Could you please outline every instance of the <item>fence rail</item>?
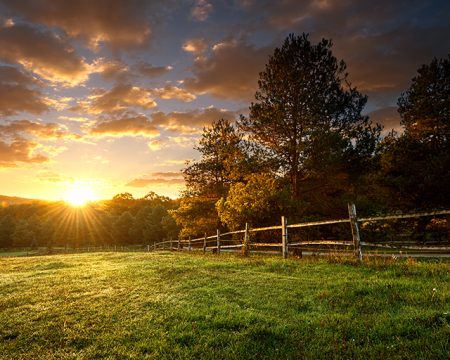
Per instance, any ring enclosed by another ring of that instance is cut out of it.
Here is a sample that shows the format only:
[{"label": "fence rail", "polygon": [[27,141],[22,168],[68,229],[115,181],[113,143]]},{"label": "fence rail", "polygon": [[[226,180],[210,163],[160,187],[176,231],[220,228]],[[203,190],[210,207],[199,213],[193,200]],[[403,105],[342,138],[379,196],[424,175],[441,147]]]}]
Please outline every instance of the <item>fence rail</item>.
[{"label": "fence rail", "polygon": [[[358,218],[354,203],[349,203],[348,208],[349,217],[344,219],[316,221],[293,224],[288,224],[287,218],[281,217],[281,225],[255,228],[250,228],[247,223],[245,229],[223,233],[217,230],[216,234],[192,239],[182,239],[165,241],[156,243],[152,246],[153,250],[161,249],[184,250],[186,245],[188,251],[200,248],[203,252],[210,251],[219,253],[224,250],[242,249],[244,254],[248,254],[250,249],[265,248],[281,248],[282,257],[287,259],[290,249],[301,257],[303,251],[319,250],[309,246],[314,245],[323,246],[325,250],[330,247],[334,251],[349,251],[348,247],[353,247],[353,253],[358,260],[362,260],[363,255],[362,248],[375,248],[428,251],[443,251],[450,254],[450,246],[448,242],[443,246],[436,246],[437,244],[430,246],[420,245],[403,242],[387,242],[379,243],[361,240],[360,224],[363,223],[424,217],[450,215],[450,210],[411,213],[407,214],[389,214],[384,216],[366,217]],[[353,240],[309,240],[293,242],[289,242],[289,230],[300,228],[306,228],[319,226],[341,224],[349,223]],[[281,237],[280,242],[250,242],[250,234],[268,231],[278,231],[281,230]],[[224,236],[243,234],[243,238],[233,239],[225,239]],[[348,250],[337,250],[336,247],[344,247]],[[209,245],[214,242],[214,246]]]}]

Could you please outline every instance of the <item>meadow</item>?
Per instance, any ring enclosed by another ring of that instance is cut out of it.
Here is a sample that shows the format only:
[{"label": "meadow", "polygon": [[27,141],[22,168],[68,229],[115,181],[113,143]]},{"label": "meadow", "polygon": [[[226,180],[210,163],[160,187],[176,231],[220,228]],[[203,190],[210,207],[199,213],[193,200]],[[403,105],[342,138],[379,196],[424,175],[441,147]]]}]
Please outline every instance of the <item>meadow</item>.
[{"label": "meadow", "polygon": [[277,257],[200,254],[168,252],[138,253],[97,253],[18,257],[0,257],[0,359],[230,359],[349,359],[447,359],[449,355],[450,321],[450,264],[448,260],[372,259],[362,264],[336,258],[309,258],[283,260]]}]

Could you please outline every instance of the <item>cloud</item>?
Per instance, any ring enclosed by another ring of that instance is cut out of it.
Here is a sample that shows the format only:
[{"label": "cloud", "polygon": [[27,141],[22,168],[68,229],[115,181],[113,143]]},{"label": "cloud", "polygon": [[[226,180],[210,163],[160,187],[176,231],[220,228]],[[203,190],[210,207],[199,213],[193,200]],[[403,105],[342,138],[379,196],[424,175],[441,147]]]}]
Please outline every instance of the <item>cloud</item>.
[{"label": "cloud", "polygon": [[[89,101],[80,103],[81,108],[87,112],[93,114],[108,113],[125,110],[131,107],[136,107],[144,109],[151,109],[157,106],[157,105],[152,96],[152,92],[148,89],[130,85],[131,84],[118,84],[108,91],[101,89],[96,89],[89,98]],[[72,110],[78,110],[76,107]]]},{"label": "cloud", "polygon": [[59,124],[53,123],[44,123],[34,122],[27,120],[16,120],[8,123],[4,125],[0,125],[0,132],[3,137],[14,137],[26,135],[31,135],[37,137],[41,139],[49,140],[64,139],[79,139],[82,137],[80,135],[69,132],[66,127]]},{"label": "cloud", "polygon": [[0,66],[0,116],[7,116],[14,115],[21,112],[28,112],[34,114],[38,114],[42,113],[48,109],[48,105],[44,96],[37,88],[37,81],[32,77],[21,72],[15,68],[10,66]]},{"label": "cloud", "polygon": [[38,144],[32,141],[21,138],[19,137],[10,142],[5,142],[0,139],[0,167],[13,167],[17,166],[17,163],[39,163],[48,162],[49,158],[41,154],[34,154],[34,151],[38,145]]},{"label": "cloud", "polygon": [[69,36],[81,38],[92,48],[96,48],[102,42],[114,49],[127,48],[144,45],[148,42],[152,32],[149,19],[152,13],[161,15],[161,6],[168,6],[164,3],[136,0],[94,0],[61,1],[45,0],[2,0],[14,15],[21,15],[34,22],[63,29]]},{"label": "cloud", "polygon": [[101,58],[96,60],[94,65],[95,71],[99,73],[102,78],[108,81],[115,81],[121,83],[127,83],[133,80],[139,79],[143,76],[149,78],[161,76],[168,73],[172,70],[172,66],[155,66],[146,62],[139,62],[130,66],[119,60],[108,60]]},{"label": "cloud", "polygon": [[39,180],[43,182],[60,183],[70,182],[74,181],[72,177],[65,176],[52,171],[46,170],[42,170],[38,172],[37,176],[38,180]]},{"label": "cloud", "polygon": [[207,48],[208,46],[206,40],[202,38],[196,38],[194,39],[190,39],[184,42],[183,46],[182,47],[184,51],[193,53],[194,54],[200,54],[204,52]]},{"label": "cloud", "polygon": [[199,132],[203,127],[211,125],[212,122],[222,118],[230,120],[234,120],[237,115],[233,112],[213,107],[208,107],[208,108],[192,110],[193,111],[164,113],[162,112],[156,112],[152,114],[152,123],[161,127],[166,130],[184,133],[192,133]]},{"label": "cloud", "polygon": [[137,178],[132,180],[126,184],[126,186],[133,187],[145,187],[151,185],[184,185],[184,180],[183,176],[181,172],[154,172],[156,173],[146,174],[141,176]]},{"label": "cloud", "polygon": [[162,99],[176,99],[185,102],[190,102],[196,99],[196,96],[185,90],[175,86],[169,85],[164,86],[166,87],[161,88],[157,88],[151,91],[152,93],[156,95]]},{"label": "cloud", "polygon": [[52,33],[38,30],[27,25],[15,25],[13,26],[0,28],[0,59],[11,64],[20,64],[28,70],[33,72],[46,80],[64,83],[68,85],[76,85],[86,80],[90,72],[90,68],[83,58],[77,56],[74,50],[63,38],[59,37]]},{"label": "cloud", "polygon": [[159,135],[159,131],[155,125],[151,123],[145,115],[138,115],[136,116],[110,120],[101,122],[89,130],[92,136],[106,137],[141,136],[151,138],[153,138]]},{"label": "cloud", "polygon": [[85,122],[89,120],[89,118],[85,117],[78,117],[64,116],[60,116],[59,115],[58,120],[64,121],[79,122]]},{"label": "cloud", "polygon": [[156,77],[164,75],[169,72],[173,69],[171,66],[155,66],[149,63],[144,62],[140,62],[134,65],[133,64],[133,69],[142,75],[143,75],[150,78]]},{"label": "cloud", "polygon": [[401,119],[396,107],[392,106],[388,106],[390,107],[383,108],[372,112],[368,114],[372,122],[381,124],[384,128],[382,133],[387,133],[393,130],[398,132],[402,132],[404,130],[400,124]]},{"label": "cloud", "polygon": [[195,6],[193,7],[191,11],[191,15],[195,20],[199,21],[203,21],[207,20],[210,14],[213,10],[213,5],[206,0],[196,0],[195,2]]},{"label": "cloud", "polygon": [[253,98],[258,86],[257,84],[259,72],[263,70],[268,59],[271,49],[266,47],[261,48],[257,48],[242,41],[231,40],[227,40],[213,46],[211,53],[207,56],[196,57],[192,69],[194,77],[187,78],[184,82],[187,90],[199,94],[208,94],[221,99],[228,99],[246,101]]}]

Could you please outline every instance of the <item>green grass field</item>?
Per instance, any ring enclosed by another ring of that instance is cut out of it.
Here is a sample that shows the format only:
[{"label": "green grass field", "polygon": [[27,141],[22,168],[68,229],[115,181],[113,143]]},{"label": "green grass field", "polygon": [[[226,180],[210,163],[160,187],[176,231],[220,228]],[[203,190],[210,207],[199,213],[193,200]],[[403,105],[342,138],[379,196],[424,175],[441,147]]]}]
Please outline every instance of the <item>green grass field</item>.
[{"label": "green grass field", "polygon": [[207,255],[160,252],[156,253],[96,253],[30,257],[0,257],[0,359],[139,359],[143,358],[168,359],[322,359],[345,358],[384,359],[447,359],[449,355],[450,315],[450,301],[449,262],[374,259],[362,266],[343,261],[335,263],[326,259],[283,260],[279,258],[257,257],[244,258],[234,255]]}]

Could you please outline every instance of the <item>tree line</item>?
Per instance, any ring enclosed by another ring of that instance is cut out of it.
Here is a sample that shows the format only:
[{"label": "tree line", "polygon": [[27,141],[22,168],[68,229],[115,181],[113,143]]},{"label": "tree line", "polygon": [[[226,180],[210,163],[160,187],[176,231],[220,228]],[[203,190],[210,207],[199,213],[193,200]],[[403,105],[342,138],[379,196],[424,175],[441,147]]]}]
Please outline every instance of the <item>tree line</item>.
[{"label": "tree line", "polygon": [[151,192],[142,198],[136,199],[129,193],[117,194],[112,200],[89,203],[84,208],[75,208],[62,202],[50,202],[38,201],[28,204],[14,205],[0,209],[0,248],[17,247],[89,247],[118,245],[122,246],[152,244],[164,238],[176,237],[180,229],[169,212],[177,207],[177,201]]},{"label": "tree line", "polygon": [[[40,246],[78,246],[115,244],[119,245],[148,244],[176,237],[186,238],[215,233],[216,229],[227,230],[242,229],[247,221],[252,226],[274,225],[282,214],[295,222],[347,217],[347,202],[355,202],[359,212],[368,215],[390,212],[394,210],[430,210],[450,207],[450,55],[443,59],[433,59],[431,63],[420,67],[410,86],[398,99],[398,110],[401,120],[402,131],[382,136],[382,126],[373,122],[363,113],[368,98],[351,85],[345,62],[332,55],[332,41],[324,39],[313,45],[306,33],[299,36],[291,34],[269,59],[265,69],[260,73],[257,92],[248,113],[235,122],[219,119],[204,130],[196,148],[201,159],[189,163],[183,171],[186,188],[176,201],[151,192],[140,200],[127,193],[116,195],[112,200],[94,203],[82,210],[73,209],[62,203],[37,203],[11,206],[0,210],[0,247],[33,245]],[[448,235],[448,220],[436,221],[426,218],[410,224],[420,233],[431,226],[439,226]]]}]

